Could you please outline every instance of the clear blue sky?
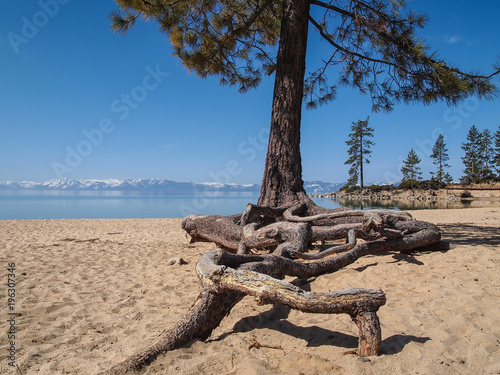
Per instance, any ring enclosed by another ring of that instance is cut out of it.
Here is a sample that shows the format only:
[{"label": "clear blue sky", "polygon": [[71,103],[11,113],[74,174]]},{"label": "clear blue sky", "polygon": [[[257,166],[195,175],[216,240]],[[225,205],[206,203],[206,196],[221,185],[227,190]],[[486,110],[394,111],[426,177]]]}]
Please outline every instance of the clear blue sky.
[{"label": "clear blue sky", "polygon": [[[189,74],[172,54],[167,37],[160,34],[155,23],[140,23],[127,36],[110,32],[108,14],[117,7],[112,0],[89,1],[71,0],[55,0],[18,0],[0,2],[0,180],[47,180],[60,177],[75,178],[163,178],[197,182],[222,180],[237,183],[260,183],[263,172],[272,96],[273,78],[265,79],[258,89],[240,95],[235,88],[220,87],[216,78],[204,80]],[[335,102],[316,110],[303,112],[302,139],[303,179],[336,182],[347,180],[346,149],[345,143],[352,122],[370,116],[370,125],[375,128],[372,162],[366,169],[364,181],[389,181],[398,179],[401,159],[414,147],[422,159],[423,178],[428,178],[433,167],[428,156],[437,135],[443,132],[449,150],[452,176],[457,179],[462,175],[461,146],[471,125],[494,131],[500,126],[499,101],[489,102],[472,98],[456,109],[445,104],[398,106],[389,114],[370,114],[371,100],[350,89],[342,89]],[[429,25],[418,33],[441,57],[462,69],[490,73],[500,53],[500,1],[484,0],[412,0],[409,6],[430,16]],[[315,41],[314,33],[309,46],[309,59],[313,60],[319,48],[327,48],[326,44]]]}]

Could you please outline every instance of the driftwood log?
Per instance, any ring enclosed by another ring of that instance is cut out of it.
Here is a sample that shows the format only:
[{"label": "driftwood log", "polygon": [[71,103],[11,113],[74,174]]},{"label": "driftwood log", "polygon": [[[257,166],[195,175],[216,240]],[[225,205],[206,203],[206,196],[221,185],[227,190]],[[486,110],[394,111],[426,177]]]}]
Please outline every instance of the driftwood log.
[{"label": "driftwood log", "polygon": [[[332,293],[311,293],[282,280],[287,276],[305,279],[337,271],[365,255],[393,251],[407,251],[435,244],[440,241],[440,233],[437,227],[428,222],[414,221],[409,213],[383,210],[361,211],[341,209],[334,210],[312,211],[305,204],[279,208],[248,205],[244,214],[225,217],[214,215],[191,215],[183,220],[182,227],[191,237],[191,242],[207,241],[216,243],[221,249],[203,255],[195,267],[202,285],[202,290],[192,308],[175,326],[161,334],[155,342],[101,374],[113,375],[134,373],[141,370],[161,354],[180,347],[195,339],[205,340],[239,301],[246,295],[254,296],[259,304],[281,304],[304,312],[330,314],[348,313],[359,329],[358,355],[362,357],[381,354],[381,333],[377,310],[387,302],[383,290],[350,289]],[[309,251],[312,243],[339,240],[346,242],[324,246],[318,251]]]}]

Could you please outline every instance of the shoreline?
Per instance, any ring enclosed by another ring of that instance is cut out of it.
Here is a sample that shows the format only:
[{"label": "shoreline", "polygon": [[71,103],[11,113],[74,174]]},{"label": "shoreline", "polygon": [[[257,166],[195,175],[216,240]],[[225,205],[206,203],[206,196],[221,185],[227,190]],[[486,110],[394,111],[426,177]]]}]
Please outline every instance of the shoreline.
[{"label": "shoreline", "polygon": [[403,210],[434,209],[473,208],[487,207],[492,204],[496,206],[500,206],[500,190],[469,190],[466,192],[455,189],[449,189],[429,190],[425,189],[405,190],[390,190],[374,191],[370,189],[363,189],[363,190],[350,193],[341,190],[330,193],[309,195],[313,197],[328,199],[335,201],[344,206],[355,207],[367,205],[370,206],[375,206],[379,205],[383,207],[390,208],[398,207]]},{"label": "shoreline", "polygon": [[[379,310],[382,333],[383,355],[371,358],[369,363],[358,362],[351,352],[357,345],[357,329],[348,316],[307,314],[267,305],[259,306],[252,298],[246,297],[236,306],[206,342],[195,342],[162,356],[151,365],[144,374],[277,375],[322,374],[326,373],[347,374],[412,373],[418,368],[420,374],[441,374],[454,373],[495,374],[500,370],[500,312],[500,277],[497,271],[500,264],[500,207],[490,207],[465,210],[422,210],[410,212],[417,219],[436,223],[443,232],[443,238],[455,246],[446,252],[424,250],[410,254],[391,253],[363,257],[350,266],[301,286],[314,292],[335,291],[354,287],[381,288],[387,295],[387,304]],[[201,255],[216,248],[211,242],[190,244],[180,226],[182,219],[47,219],[0,221],[0,245],[7,250],[1,259],[6,263],[16,262],[16,363],[25,374],[94,374],[106,369],[148,344],[186,313],[201,289],[194,267]],[[0,343],[0,374],[11,374],[7,361],[8,347],[3,339]],[[168,266],[168,259],[181,256],[189,264]],[[260,343],[278,348],[249,348],[254,338]],[[0,330],[7,333],[7,319],[1,319]],[[7,283],[1,283],[0,295],[6,291]]]},{"label": "shoreline", "polygon": [[342,190],[338,190],[330,193],[320,194],[311,194],[310,197],[345,199],[372,200],[445,200],[457,201],[468,199],[500,199],[500,190],[496,189],[472,189],[468,190],[446,189],[440,189],[436,190],[428,189],[405,189],[383,190],[375,191],[367,188],[354,192],[346,192]]}]

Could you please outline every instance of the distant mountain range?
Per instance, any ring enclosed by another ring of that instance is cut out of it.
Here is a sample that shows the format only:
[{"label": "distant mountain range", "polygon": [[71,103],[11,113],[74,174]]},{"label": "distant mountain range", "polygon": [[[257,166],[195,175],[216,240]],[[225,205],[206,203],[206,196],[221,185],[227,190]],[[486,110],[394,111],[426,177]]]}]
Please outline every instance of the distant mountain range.
[{"label": "distant mountain range", "polygon": [[[156,192],[170,194],[187,194],[195,192],[211,191],[228,192],[241,192],[260,193],[260,185],[252,184],[241,185],[231,183],[225,184],[213,182],[198,183],[188,182],[179,182],[171,180],[154,178],[156,179],[90,179],[86,180],[78,179],[54,179],[49,181],[41,182],[26,181],[16,182],[11,181],[5,182],[0,182],[0,190],[54,190],[77,191],[119,191],[142,192]],[[303,186],[308,194],[320,194],[332,192],[342,187],[346,183],[331,183],[320,181],[306,181]]]},{"label": "distant mountain range", "polygon": [[180,182],[166,179],[154,179],[90,179],[86,180],[78,179],[58,179],[42,182],[23,181],[21,182],[0,182],[0,190],[53,190],[76,191],[118,191],[151,192],[159,192],[172,194],[183,193],[190,193],[198,191],[244,192],[260,192],[260,186],[254,184],[244,185],[232,184]]},{"label": "distant mountain range", "polygon": [[338,190],[347,184],[345,183],[347,182],[337,183],[332,183],[320,181],[304,181],[304,189],[306,190],[307,194],[323,194],[331,192]]}]

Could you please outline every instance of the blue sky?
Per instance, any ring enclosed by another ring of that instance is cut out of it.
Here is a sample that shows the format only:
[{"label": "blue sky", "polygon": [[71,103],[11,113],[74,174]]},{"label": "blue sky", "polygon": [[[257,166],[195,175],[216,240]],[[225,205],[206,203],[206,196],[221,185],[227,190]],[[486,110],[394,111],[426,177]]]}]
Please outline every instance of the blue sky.
[{"label": "blue sky", "polygon": [[[59,177],[76,178],[167,178],[180,181],[205,182],[261,183],[263,172],[272,99],[273,77],[264,80],[258,88],[242,95],[234,88],[220,87],[216,78],[204,80],[191,75],[173,55],[167,38],[158,32],[156,23],[140,23],[127,36],[110,32],[108,14],[117,8],[113,0],[90,1],[72,0],[17,0],[0,2],[0,181],[17,180],[41,181]],[[457,179],[462,175],[461,146],[471,125],[495,131],[500,124],[498,101],[481,101],[471,98],[458,107],[448,107],[443,103],[432,105],[398,105],[390,114],[372,114],[370,98],[350,89],[342,89],[333,103],[315,110],[303,112],[302,137],[303,179],[338,182],[347,180],[346,145],[351,123],[370,116],[370,125],[375,128],[371,162],[365,171],[365,181],[398,181],[401,161],[413,147],[422,159],[423,178],[428,178],[433,167],[429,155],[437,135],[443,132],[449,151],[452,176]],[[429,25],[418,33],[443,59],[464,70],[490,73],[500,53],[500,1],[480,0],[474,2],[462,0],[412,0],[409,6],[430,16]],[[309,47],[309,62],[327,44],[316,41],[313,34]]]}]

